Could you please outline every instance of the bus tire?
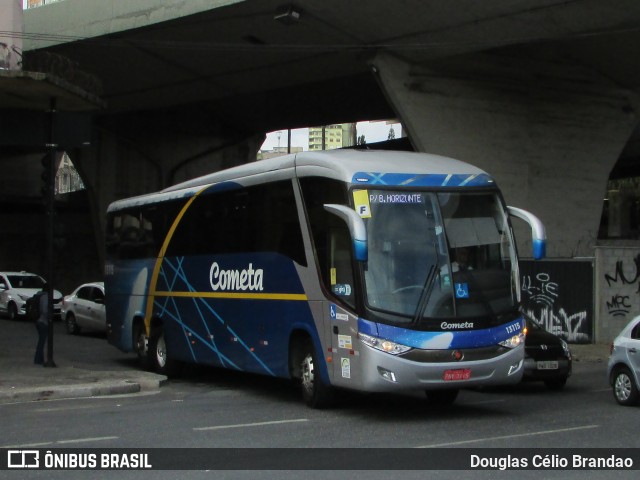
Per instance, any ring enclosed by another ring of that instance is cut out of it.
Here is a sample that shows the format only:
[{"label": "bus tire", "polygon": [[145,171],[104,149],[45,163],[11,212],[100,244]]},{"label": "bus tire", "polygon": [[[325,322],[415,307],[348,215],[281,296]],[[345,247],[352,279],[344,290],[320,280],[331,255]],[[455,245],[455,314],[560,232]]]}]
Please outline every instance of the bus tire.
[{"label": "bus tire", "polygon": [[319,409],[326,408],[332,405],[333,401],[333,389],[323,383],[316,370],[318,364],[317,354],[311,340],[307,339],[303,344],[300,382],[303,399],[308,407]]},{"label": "bus tire", "polygon": [[179,375],[181,367],[180,362],[172,358],[168,352],[164,336],[164,331],[161,325],[152,329],[149,341],[149,353],[154,370],[159,374],[169,377],[174,377]]},{"label": "bus tire", "polygon": [[448,389],[444,390],[427,390],[426,393],[429,403],[435,406],[442,407],[447,407],[452,405],[455,401],[458,395],[459,391],[458,389]]},{"label": "bus tire", "polygon": [[146,333],[146,329],[142,321],[138,321],[135,325],[133,331],[134,350],[137,355],[139,363],[142,369],[149,370],[152,368],[151,355],[149,349],[149,339]]}]

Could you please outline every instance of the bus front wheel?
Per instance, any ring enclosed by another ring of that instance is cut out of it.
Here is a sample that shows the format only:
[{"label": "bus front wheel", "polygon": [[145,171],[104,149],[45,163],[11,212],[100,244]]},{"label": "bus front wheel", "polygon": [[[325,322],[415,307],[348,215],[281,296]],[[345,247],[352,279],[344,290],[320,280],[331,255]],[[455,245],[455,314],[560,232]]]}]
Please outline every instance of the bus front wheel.
[{"label": "bus front wheel", "polygon": [[309,407],[320,409],[328,407],[332,404],[333,398],[332,389],[323,383],[317,371],[318,362],[316,352],[311,341],[304,342],[301,369],[301,383],[302,395],[305,402]]},{"label": "bus front wheel", "polygon": [[166,344],[162,325],[153,329],[149,341],[149,356],[155,371],[160,374],[170,377],[174,377],[178,375],[180,371],[180,362],[170,357]]}]

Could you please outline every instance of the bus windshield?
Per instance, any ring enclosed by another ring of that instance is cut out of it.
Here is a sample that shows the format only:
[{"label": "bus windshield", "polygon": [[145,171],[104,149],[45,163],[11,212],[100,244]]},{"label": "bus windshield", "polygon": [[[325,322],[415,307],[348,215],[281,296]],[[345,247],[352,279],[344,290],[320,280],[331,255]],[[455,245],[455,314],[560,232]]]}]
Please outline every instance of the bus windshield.
[{"label": "bus windshield", "polygon": [[439,329],[443,318],[475,319],[477,328],[502,319],[504,314],[513,314],[517,307],[517,275],[515,253],[505,211],[496,192],[470,193],[378,190],[369,192],[370,213],[365,219],[369,244],[369,257],[365,267],[366,302],[369,308],[383,315],[390,315],[390,321],[406,323],[413,322],[418,329]]}]

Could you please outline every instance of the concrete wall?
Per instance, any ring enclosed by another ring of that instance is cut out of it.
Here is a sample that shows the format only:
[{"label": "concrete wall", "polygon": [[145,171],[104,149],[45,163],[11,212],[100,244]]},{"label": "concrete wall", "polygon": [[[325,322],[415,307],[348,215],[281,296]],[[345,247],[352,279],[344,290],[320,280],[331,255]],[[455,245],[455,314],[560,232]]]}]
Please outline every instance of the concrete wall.
[{"label": "concrete wall", "polygon": [[[101,280],[103,269],[99,261],[91,219],[83,193],[74,194],[75,205],[70,207],[58,196],[55,229],[54,252],[54,287],[65,294],[70,293],[75,287],[84,282]],[[45,242],[45,224],[46,218],[40,201],[36,200],[31,204],[22,203],[14,208],[8,208],[0,212],[0,223],[2,230],[0,237],[0,270],[27,271],[39,274],[45,277],[47,272]]]},{"label": "concrete wall", "polygon": [[100,264],[104,263],[103,253],[106,210],[110,203],[116,200],[158,191],[173,184],[222,169],[254,161],[258,150],[264,139],[262,135],[241,140],[230,141],[223,137],[199,132],[194,127],[187,136],[177,128],[160,130],[147,134],[137,131],[137,136],[123,134],[121,130],[97,127],[93,146],[68,152],[87,189],[87,200],[95,233],[96,255]]},{"label": "concrete wall", "polygon": [[23,19],[22,0],[0,0],[0,69],[8,69],[15,70],[20,68],[22,57],[23,43],[22,39],[23,25]]},{"label": "concrete wall", "polygon": [[[450,60],[427,69],[411,65],[382,54],[373,62],[385,91],[417,150],[449,156],[477,165],[490,173],[501,188],[508,204],[529,210],[539,216],[547,228],[549,257],[593,256],[608,176],[638,121],[635,111],[638,101],[637,95],[612,85],[592,72],[586,72],[576,67],[551,65],[529,60],[480,55]],[[519,225],[516,231],[521,254],[530,255],[530,232]]]},{"label": "concrete wall", "polygon": [[64,36],[89,38],[114,33],[146,26],[233,4],[245,0],[192,0],[186,1],[132,0],[104,0],[89,2],[85,0],[64,0],[64,1],[48,4],[42,7],[27,10],[24,15],[24,22],[28,32],[47,32],[48,35],[29,39],[29,48],[33,50],[65,42]]},{"label": "concrete wall", "polygon": [[610,343],[631,319],[640,314],[640,246],[618,241],[618,245],[600,246],[596,248],[596,270],[595,277],[596,292],[595,305],[598,318],[596,325],[596,342],[601,343]]}]

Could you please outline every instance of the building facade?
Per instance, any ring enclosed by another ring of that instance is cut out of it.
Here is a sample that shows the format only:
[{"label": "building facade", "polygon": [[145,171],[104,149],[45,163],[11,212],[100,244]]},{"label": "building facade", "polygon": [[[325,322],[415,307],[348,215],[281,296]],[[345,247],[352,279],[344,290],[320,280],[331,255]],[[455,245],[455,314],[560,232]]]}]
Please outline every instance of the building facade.
[{"label": "building facade", "polygon": [[355,145],[355,141],[356,123],[345,123],[343,124],[336,124],[309,128],[309,151],[315,151],[328,150],[340,148],[350,147]]}]

